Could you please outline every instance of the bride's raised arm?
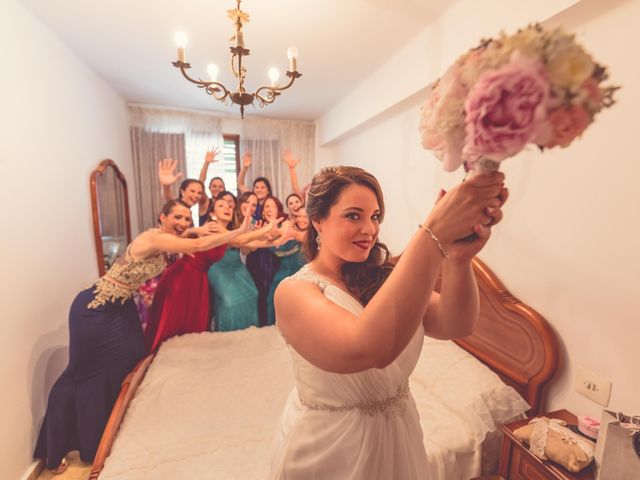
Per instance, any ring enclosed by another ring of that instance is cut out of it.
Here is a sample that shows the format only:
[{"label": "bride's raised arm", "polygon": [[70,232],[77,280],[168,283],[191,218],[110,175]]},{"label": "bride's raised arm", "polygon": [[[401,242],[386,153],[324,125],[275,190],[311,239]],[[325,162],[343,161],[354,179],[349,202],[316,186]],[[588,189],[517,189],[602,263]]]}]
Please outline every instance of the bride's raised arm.
[{"label": "bride's raised arm", "polygon": [[[279,286],[275,297],[277,322],[284,336],[296,351],[319,368],[336,373],[353,373],[372,368],[383,368],[393,362],[411,340],[426,313],[438,274],[449,251],[455,252],[459,241],[474,232],[484,234],[481,225],[493,222],[495,217],[487,214],[487,208],[492,208],[495,216],[503,203],[501,198],[503,173],[477,176],[453,188],[437,203],[421,227],[412,237],[397,264],[358,316],[353,314],[327,299],[317,286],[300,280],[284,282]],[[377,239],[384,201],[367,182],[355,181],[331,194],[331,187],[320,189],[311,187],[307,208],[311,223],[309,234],[311,244],[320,235],[320,248],[315,253],[309,267],[320,276],[344,290],[349,290],[341,273],[343,265],[370,262],[369,254]],[[453,289],[458,298],[473,294],[473,286],[464,283]]]}]

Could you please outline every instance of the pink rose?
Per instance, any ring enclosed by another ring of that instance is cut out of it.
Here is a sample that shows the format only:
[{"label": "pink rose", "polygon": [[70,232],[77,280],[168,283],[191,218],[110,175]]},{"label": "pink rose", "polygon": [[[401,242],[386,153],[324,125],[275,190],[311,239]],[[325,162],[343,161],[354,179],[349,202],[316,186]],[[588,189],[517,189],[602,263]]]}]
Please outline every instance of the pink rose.
[{"label": "pink rose", "polygon": [[572,105],[572,106],[551,111],[548,117],[548,122],[550,129],[550,138],[543,146],[547,148],[552,148],[556,146],[567,147],[576,137],[580,136],[591,122],[592,118],[584,108],[580,105]]},{"label": "pink rose", "polygon": [[523,56],[516,52],[511,58],[510,63],[500,69],[483,74],[471,89],[465,103],[466,118],[465,116],[466,134],[463,156],[470,166],[477,160],[484,157],[498,162],[516,154],[523,149],[525,145],[534,139],[545,120],[549,95],[549,84],[546,78],[543,65],[538,61]]}]

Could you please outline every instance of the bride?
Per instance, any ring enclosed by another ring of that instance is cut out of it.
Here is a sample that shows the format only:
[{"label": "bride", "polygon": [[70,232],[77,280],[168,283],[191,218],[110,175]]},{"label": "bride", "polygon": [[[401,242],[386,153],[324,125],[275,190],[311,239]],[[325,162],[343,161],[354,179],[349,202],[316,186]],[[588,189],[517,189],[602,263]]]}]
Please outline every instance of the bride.
[{"label": "bride", "polygon": [[[478,293],[470,261],[488,241],[492,227],[502,219],[501,207],[508,197],[502,173],[476,176],[460,184],[442,196],[409,242],[400,260],[391,259],[387,248],[377,240],[385,209],[381,189],[375,177],[360,168],[340,166],[324,169],[313,178],[305,208],[311,221],[305,245],[311,263],[279,285],[275,298],[276,320],[291,353],[296,386],[289,397],[282,416],[270,475],[271,479],[421,479],[427,476],[427,463],[417,409],[408,386],[408,378],[417,362],[425,335],[442,339],[462,337],[471,334],[478,312]],[[433,291],[440,271],[442,275],[440,294]]]}]

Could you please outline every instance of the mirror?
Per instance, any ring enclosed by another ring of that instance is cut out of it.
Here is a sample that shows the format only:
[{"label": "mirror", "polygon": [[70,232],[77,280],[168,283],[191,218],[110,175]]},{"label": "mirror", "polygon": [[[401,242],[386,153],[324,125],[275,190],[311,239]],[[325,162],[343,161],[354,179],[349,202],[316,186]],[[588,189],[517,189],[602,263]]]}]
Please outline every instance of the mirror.
[{"label": "mirror", "polygon": [[127,183],[124,176],[113,160],[107,159],[102,161],[92,173],[90,179],[93,221],[99,275],[102,276],[107,271],[120,255],[124,254],[126,247],[131,241]]}]

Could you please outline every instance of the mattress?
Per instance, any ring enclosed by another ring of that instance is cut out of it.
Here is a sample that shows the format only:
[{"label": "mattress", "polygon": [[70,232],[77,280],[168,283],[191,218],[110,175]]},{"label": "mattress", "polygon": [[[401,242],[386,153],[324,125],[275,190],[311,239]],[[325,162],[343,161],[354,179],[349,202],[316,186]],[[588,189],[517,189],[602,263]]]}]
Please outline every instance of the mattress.
[{"label": "mattress", "polygon": [[[242,331],[190,334],[170,339],[162,345],[130,404],[99,479],[106,480],[180,479],[264,480],[268,472],[279,416],[294,383],[287,348],[275,327],[251,328]],[[483,364],[452,342],[425,338],[424,348],[409,385],[420,413],[431,478],[453,480],[471,478],[497,465],[500,438],[497,433],[499,424],[520,417],[529,407],[513,389],[507,386]]]}]

